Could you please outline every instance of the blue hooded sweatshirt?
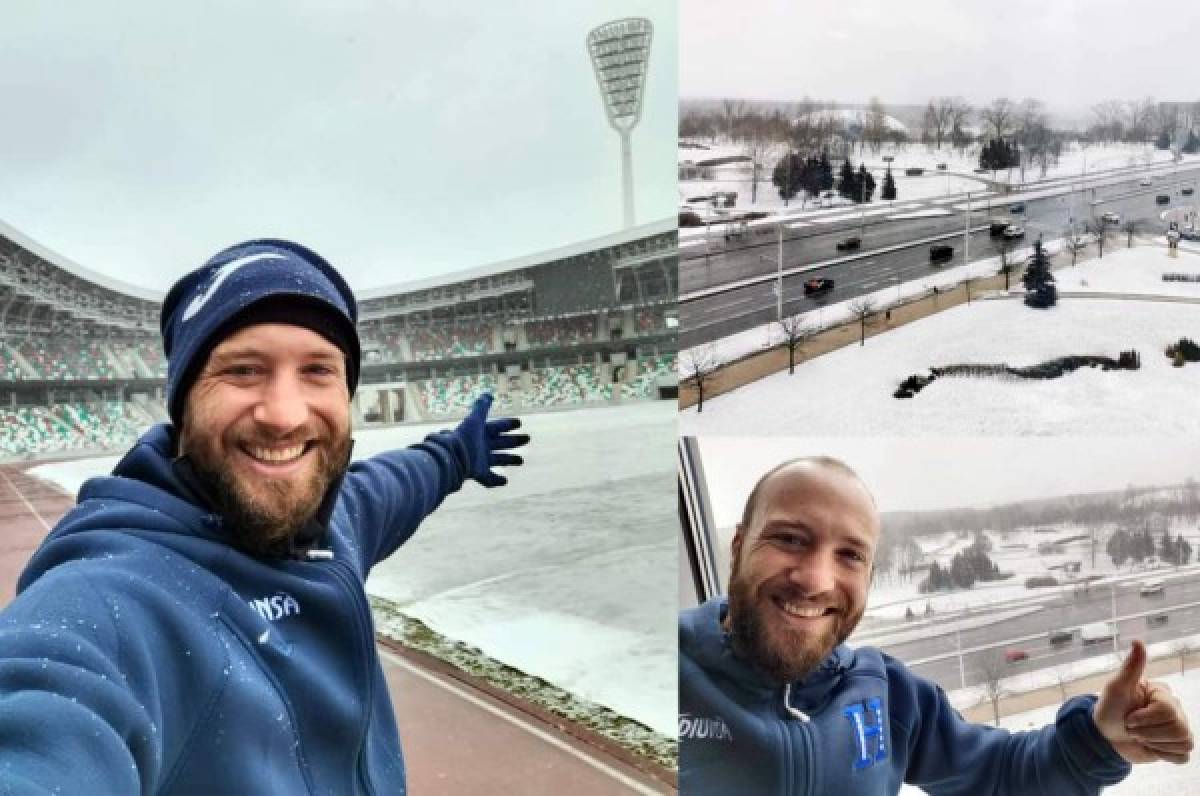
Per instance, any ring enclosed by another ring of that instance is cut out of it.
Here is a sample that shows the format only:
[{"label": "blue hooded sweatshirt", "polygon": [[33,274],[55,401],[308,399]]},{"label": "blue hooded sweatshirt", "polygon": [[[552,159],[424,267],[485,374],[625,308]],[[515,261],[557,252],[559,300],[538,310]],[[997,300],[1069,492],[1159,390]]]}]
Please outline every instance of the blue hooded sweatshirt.
[{"label": "blue hooded sweatshirt", "polygon": [[938,686],[909,672],[902,663],[873,648],[837,647],[817,669],[800,681],[782,686],[734,655],[721,624],[728,608],[725,598],[717,598],[680,615],[680,793],[692,796],[867,796],[897,793],[903,782],[919,785],[930,794],[984,796],[1068,796],[1099,793],[1103,785],[1117,783],[1131,768],[1099,733],[1090,716],[1095,697],[1075,697],[1061,707],[1054,725],[1023,734],[965,722]]},{"label": "blue hooded sweatshirt", "polygon": [[118,464],[113,475],[85,482],[76,503],[36,552],[20,580],[18,597],[0,615],[0,794],[310,794],[405,793],[405,773],[393,711],[376,651],[372,620],[363,584],[372,566],[392,553],[468,474],[466,451],[456,432],[441,432],[412,447],[354,463],[323,504],[324,533],[296,557],[258,558],[232,547],[220,523],[172,459],[175,443],[170,425],[153,427]]}]

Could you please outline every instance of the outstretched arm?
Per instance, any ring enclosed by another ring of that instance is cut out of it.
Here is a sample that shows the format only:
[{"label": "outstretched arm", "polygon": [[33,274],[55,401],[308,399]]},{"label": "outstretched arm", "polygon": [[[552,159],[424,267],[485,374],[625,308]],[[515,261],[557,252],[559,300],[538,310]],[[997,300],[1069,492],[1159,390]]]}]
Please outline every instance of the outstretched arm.
[{"label": "outstretched arm", "polygon": [[414,532],[422,520],[437,508],[446,495],[458,490],[468,477],[489,488],[505,485],[508,479],[492,468],[522,465],[521,456],[508,452],[529,443],[528,435],[512,433],[522,425],[517,418],[486,419],[494,398],[486,392],[475,401],[469,414],[455,429],[430,434],[424,441],[405,449],[383,453],[351,466],[342,489],[343,507],[358,533],[362,547],[364,571],[389,555]]}]

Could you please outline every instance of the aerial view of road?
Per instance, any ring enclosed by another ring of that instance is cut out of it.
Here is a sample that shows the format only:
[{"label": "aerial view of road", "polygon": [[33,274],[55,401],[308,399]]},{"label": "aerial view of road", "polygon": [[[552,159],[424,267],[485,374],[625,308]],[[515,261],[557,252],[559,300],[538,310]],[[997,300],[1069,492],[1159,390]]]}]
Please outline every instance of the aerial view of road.
[{"label": "aerial view of road", "polygon": [[[962,615],[942,616],[926,625],[926,633],[911,633],[893,643],[880,636],[881,648],[948,690],[983,683],[987,667],[1001,660],[1003,677],[1057,666],[1113,651],[1112,640],[1084,643],[1079,629],[1085,625],[1116,620],[1122,651],[1135,637],[1149,644],[1200,633],[1200,572],[1168,580],[1161,593],[1142,595],[1139,580],[1066,589],[1057,593],[988,610],[999,617],[1024,607],[1035,609],[1014,618],[980,622],[988,614],[978,611]],[[1070,633],[1070,639],[1063,637],[1052,643],[1050,635],[1059,631]],[[963,629],[955,630],[958,621],[965,620]]]},{"label": "aerial view of road", "polygon": [[[886,210],[869,205],[862,208],[844,207],[764,220],[740,228],[730,225],[713,225],[704,236],[688,237],[681,243],[680,280],[681,339],[685,347],[698,345],[775,320],[779,311],[776,283],[783,281],[782,313],[794,314],[927,277],[941,267],[963,263],[968,195],[960,194],[951,197],[900,202]],[[1111,212],[1120,216],[1119,226],[1135,221],[1138,234],[1162,233],[1167,225],[1159,219],[1163,210],[1190,203],[1200,182],[1200,166],[1186,165],[1175,168],[1120,169],[1105,175],[1090,175],[1086,181],[1058,179],[1026,184],[1022,192],[1008,196],[984,190],[970,197],[970,261],[998,256],[1003,238],[989,235],[990,223],[1002,221],[1024,228],[1022,237],[1008,240],[1008,244],[1028,244],[1039,237],[1049,240],[1060,237],[1068,226]],[[833,278],[834,289],[809,298],[804,295],[803,281],[815,277]],[[935,243],[953,246],[953,259],[931,262],[929,247]],[[857,249],[840,252],[837,245],[852,237],[861,239]],[[949,214],[921,216],[933,210]]]}]

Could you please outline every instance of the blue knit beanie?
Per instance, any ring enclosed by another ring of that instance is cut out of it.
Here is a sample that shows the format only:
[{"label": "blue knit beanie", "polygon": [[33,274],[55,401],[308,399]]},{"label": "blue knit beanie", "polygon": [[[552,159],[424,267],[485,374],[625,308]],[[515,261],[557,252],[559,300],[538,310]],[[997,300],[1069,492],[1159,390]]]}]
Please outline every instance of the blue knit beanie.
[{"label": "blue knit beanie", "polygon": [[181,427],[186,396],[215,346],[236,331],[254,323],[271,322],[290,323],[312,329],[338,346],[346,356],[348,388],[352,396],[357,385],[361,351],[356,328],[357,308],[352,291],[337,271],[324,259],[304,246],[283,240],[264,239],[245,242],[223,250],[199,268],[181,278],[169,291],[161,311],[160,327],[168,363],[167,384],[167,408],[174,426]]}]

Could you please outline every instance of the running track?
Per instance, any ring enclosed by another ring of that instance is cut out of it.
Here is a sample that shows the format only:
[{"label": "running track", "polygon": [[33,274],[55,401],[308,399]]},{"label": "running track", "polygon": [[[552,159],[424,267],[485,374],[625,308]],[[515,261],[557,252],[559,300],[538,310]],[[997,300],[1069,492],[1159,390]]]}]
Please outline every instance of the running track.
[{"label": "running track", "polygon": [[[401,732],[408,773],[409,792],[415,795],[456,796],[463,794],[509,794],[595,796],[614,794],[675,794],[671,773],[649,766],[635,768],[629,755],[594,742],[587,732],[573,727],[566,733],[535,709],[507,697],[500,698],[453,673],[453,669],[421,656],[381,645],[379,651]],[[73,497],[46,483],[25,474],[22,465],[0,465],[0,606],[6,605],[15,595],[15,585],[26,561],[50,528],[73,505]]]}]

